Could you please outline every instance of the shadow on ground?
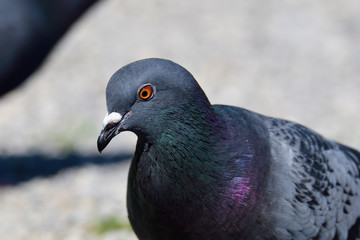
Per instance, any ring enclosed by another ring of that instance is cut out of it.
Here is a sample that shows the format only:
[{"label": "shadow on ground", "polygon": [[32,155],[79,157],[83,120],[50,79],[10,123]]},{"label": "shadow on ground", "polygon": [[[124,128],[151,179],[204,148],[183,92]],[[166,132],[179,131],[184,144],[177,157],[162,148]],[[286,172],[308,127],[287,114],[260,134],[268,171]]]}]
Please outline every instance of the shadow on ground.
[{"label": "shadow on ground", "polygon": [[15,185],[32,179],[36,177],[48,177],[54,175],[60,171],[71,168],[84,166],[89,164],[104,165],[123,161],[131,158],[132,154],[121,154],[123,155],[109,156],[89,156],[71,155],[60,157],[49,157],[40,155],[24,156],[0,156],[0,185]]}]

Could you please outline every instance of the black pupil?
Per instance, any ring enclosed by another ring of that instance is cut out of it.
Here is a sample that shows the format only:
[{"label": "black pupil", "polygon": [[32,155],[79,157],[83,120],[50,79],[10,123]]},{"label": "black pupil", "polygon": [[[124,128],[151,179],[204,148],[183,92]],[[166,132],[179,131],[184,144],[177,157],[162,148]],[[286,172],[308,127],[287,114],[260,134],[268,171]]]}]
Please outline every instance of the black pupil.
[{"label": "black pupil", "polygon": [[146,97],[147,97],[149,93],[148,90],[144,90],[143,92],[142,90],[141,96],[145,98]]}]

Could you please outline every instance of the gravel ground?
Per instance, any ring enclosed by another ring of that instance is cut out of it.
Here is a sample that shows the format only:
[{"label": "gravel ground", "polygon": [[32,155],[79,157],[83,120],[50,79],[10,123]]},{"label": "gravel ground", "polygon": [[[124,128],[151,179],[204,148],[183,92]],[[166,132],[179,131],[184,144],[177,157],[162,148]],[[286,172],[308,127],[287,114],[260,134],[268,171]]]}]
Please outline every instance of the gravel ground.
[{"label": "gravel ground", "polygon": [[[291,1],[230,0],[222,1],[210,0],[206,1],[124,0],[103,0],[90,9],[80,21],[76,23],[47,59],[46,63],[20,88],[0,99],[0,156],[39,154],[47,156],[57,156],[75,152],[85,157],[97,155],[96,141],[106,109],[104,94],[106,84],[111,75],[120,67],[132,61],[149,57],[161,57],[173,60],[190,70],[208,95],[210,102],[240,106],[268,115],[289,119],[306,125],[326,136],[359,149],[360,145],[360,113],[359,109],[360,95],[360,2],[356,0],[326,1],[295,0]],[[122,221],[126,221],[125,197],[128,162],[102,166],[95,165],[63,171],[52,177],[32,180],[19,185],[0,189],[0,239],[136,239],[128,230],[111,231],[101,236],[91,229],[92,224],[103,217],[116,216]],[[103,153],[110,155],[134,151],[136,137],[131,133],[118,136]]]},{"label": "gravel ground", "polygon": [[96,225],[103,219],[116,215],[120,221],[127,221],[126,206],[125,200],[126,188],[127,170],[129,166],[129,161],[123,163],[110,165],[101,167],[97,166],[89,166],[82,168],[69,170],[61,173],[52,178],[46,179],[37,179],[23,184],[17,187],[2,189],[0,192],[0,210],[1,214],[0,221],[0,239],[23,239],[52,240],[52,239],[81,240],[85,239],[92,240],[100,239],[104,240],[127,239],[131,240],[136,238],[134,234],[128,229],[110,232],[100,235],[96,230]]}]

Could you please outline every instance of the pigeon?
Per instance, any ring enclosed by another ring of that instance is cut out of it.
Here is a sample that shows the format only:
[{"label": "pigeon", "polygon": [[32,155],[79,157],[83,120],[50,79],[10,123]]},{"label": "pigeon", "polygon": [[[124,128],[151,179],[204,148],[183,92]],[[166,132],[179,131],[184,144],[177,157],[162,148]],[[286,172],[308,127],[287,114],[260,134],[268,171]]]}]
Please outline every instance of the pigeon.
[{"label": "pigeon", "polygon": [[265,116],[239,107],[220,105],[212,105],[203,91],[192,75],[183,67],[169,60],[153,58],[132,62],[118,70],[110,79],[106,88],[106,99],[107,113],[103,122],[103,128],[97,140],[97,145],[100,152],[108,145],[111,139],[123,131],[133,131],[138,137],[135,153],[129,170],[127,194],[127,206],[129,219],[133,229],[140,240],[288,240],[322,239],[352,240],[359,238],[360,218],[360,152],[324,137],[297,123]]}]

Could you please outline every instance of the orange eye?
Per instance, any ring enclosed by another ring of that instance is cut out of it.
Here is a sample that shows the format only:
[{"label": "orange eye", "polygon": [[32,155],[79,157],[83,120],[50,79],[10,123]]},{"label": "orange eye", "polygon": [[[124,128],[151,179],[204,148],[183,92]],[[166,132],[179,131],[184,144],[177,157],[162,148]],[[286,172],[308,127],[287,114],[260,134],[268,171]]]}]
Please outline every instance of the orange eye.
[{"label": "orange eye", "polygon": [[144,100],[146,100],[150,98],[152,96],[153,90],[151,86],[144,86],[144,87],[140,89],[139,93],[139,97]]}]

